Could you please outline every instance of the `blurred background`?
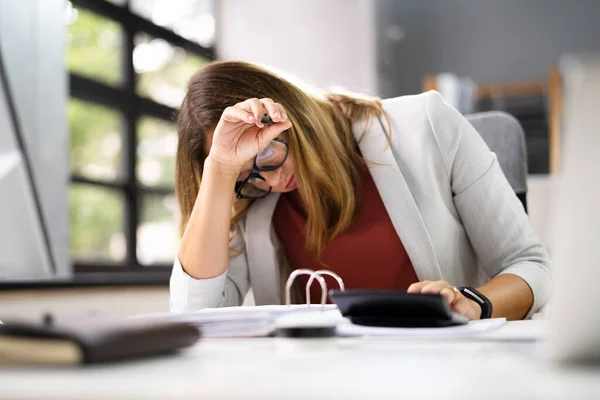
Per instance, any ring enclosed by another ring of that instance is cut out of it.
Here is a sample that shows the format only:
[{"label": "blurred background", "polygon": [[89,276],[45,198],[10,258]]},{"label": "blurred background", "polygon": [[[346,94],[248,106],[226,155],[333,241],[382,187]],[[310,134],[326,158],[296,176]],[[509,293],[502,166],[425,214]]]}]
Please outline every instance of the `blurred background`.
[{"label": "blurred background", "polygon": [[547,238],[546,217],[553,175],[560,171],[562,99],[561,55],[600,52],[600,1],[592,0],[21,0],[0,0],[0,50],[33,169],[61,282],[4,283],[0,290],[1,315],[37,313],[43,308],[78,314],[92,310],[119,315],[168,310],[168,278],[179,240],[177,206],[173,191],[177,134],[174,118],[191,74],[213,59],[237,59],[268,64],[324,88],[337,86],[386,98],[435,89],[464,114],[499,109],[513,114],[523,125],[528,153],[529,213],[533,226],[545,243]]}]

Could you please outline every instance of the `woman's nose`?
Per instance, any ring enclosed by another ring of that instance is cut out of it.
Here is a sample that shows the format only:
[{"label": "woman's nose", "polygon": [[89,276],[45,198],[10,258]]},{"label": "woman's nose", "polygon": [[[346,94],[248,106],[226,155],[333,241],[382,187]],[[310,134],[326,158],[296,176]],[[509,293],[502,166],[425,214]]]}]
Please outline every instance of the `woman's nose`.
[{"label": "woman's nose", "polygon": [[281,178],[281,168],[271,171],[262,171],[260,174],[265,180],[269,186],[273,187],[277,187],[279,185]]}]

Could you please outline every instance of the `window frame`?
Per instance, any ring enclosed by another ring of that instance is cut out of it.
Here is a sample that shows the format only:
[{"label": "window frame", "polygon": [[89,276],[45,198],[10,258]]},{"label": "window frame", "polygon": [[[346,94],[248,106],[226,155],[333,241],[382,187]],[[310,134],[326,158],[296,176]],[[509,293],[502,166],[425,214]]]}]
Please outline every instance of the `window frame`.
[{"label": "window frame", "polygon": [[171,44],[182,48],[192,54],[200,56],[208,60],[215,60],[215,46],[204,47],[180,36],[170,30],[155,24],[130,10],[128,0],[121,6],[102,0],[69,0],[73,5],[95,13],[120,24],[123,33],[122,54],[122,79],[120,85],[114,87],[69,71],[70,98],[105,106],[121,111],[123,118],[123,143],[122,164],[123,180],[107,181],[93,179],[71,172],[71,183],[90,185],[121,191],[125,199],[125,211],[124,231],[126,242],[126,254],[123,262],[92,262],[84,260],[72,259],[74,276],[94,275],[100,280],[115,281],[121,276],[129,281],[142,281],[147,277],[154,283],[158,280],[167,282],[172,267],[172,263],[164,264],[142,265],[137,256],[137,230],[140,220],[143,195],[173,195],[174,188],[167,186],[145,186],[137,180],[137,129],[140,118],[147,116],[174,123],[177,109],[159,103],[151,99],[139,96],[136,92],[136,74],[133,63],[134,38],[137,33],[146,33],[156,38],[163,39]]}]

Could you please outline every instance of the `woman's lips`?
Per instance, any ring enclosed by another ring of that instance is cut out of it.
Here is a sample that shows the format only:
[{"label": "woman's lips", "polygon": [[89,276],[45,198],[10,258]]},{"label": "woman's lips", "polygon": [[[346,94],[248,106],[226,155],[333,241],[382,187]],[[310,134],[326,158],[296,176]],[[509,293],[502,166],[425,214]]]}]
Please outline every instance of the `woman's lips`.
[{"label": "woman's lips", "polygon": [[288,180],[285,186],[285,189],[291,189],[295,188],[296,184],[295,176],[293,174]]}]

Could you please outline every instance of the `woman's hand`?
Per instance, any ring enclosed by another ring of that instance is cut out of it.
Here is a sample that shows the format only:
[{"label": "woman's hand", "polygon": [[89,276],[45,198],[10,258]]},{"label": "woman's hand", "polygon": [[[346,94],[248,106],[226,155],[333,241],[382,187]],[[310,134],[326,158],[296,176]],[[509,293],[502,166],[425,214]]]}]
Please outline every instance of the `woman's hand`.
[{"label": "woman's hand", "polygon": [[481,307],[475,302],[465,296],[453,286],[444,281],[425,281],[412,284],[407,291],[409,293],[440,294],[443,296],[453,311],[472,320],[480,319],[481,313]]},{"label": "woman's hand", "polygon": [[[214,132],[209,156],[222,167],[230,168],[232,172],[239,172],[244,164],[269,145],[272,140],[283,132],[291,127],[287,114],[282,105],[268,98],[260,99],[252,98],[225,109]],[[259,121],[267,114],[275,124],[268,126]]]}]

